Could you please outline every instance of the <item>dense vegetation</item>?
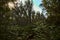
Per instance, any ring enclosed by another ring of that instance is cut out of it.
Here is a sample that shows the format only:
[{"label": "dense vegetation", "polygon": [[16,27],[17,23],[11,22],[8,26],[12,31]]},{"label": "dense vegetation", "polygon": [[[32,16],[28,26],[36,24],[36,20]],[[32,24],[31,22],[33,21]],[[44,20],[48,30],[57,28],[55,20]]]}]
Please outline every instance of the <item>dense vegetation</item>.
[{"label": "dense vegetation", "polygon": [[[60,19],[59,21],[60,13],[59,15],[60,11],[59,12],[60,6],[59,8],[60,4],[59,0],[43,0],[41,5],[44,10],[42,10],[46,12],[47,12],[48,16],[47,14],[47,18],[45,17],[46,15],[45,16],[43,12],[42,13],[38,12],[35,12],[32,7],[33,5],[33,1],[28,0],[24,3],[26,4],[24,6],[22,2],[21,1],[19,5],[21,6],[18,6],[18,3],[15,3],[16,0],[0,0],[0,40],[59,40],[60,38]],[[10,9],[8,5],[9,1],[10,2],[14,3],[14,8]]]}]

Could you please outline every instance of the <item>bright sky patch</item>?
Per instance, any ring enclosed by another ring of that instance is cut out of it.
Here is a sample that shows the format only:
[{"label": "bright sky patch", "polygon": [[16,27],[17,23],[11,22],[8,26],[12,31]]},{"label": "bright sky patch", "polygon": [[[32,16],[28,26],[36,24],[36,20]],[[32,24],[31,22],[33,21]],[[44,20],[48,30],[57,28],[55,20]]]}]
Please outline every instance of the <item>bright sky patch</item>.
[{"label": "bright sky patch", "polygon": [[[42,11],[40,7],[39,6],[42,0],[33,0],[33,8],[35,11],[35,12],[39,11],[40,13]],[[24,2],[27,0],[20,0],[18,1],[22,1],[23,4],[26,4]]]}]

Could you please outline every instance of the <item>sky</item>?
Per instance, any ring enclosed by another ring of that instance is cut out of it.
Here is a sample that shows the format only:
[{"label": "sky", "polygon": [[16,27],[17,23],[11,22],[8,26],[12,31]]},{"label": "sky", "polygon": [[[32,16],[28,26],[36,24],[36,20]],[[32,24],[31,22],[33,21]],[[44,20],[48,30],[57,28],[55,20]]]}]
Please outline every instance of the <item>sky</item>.
[{"label": "sky", "polygon": [[41,0],[33,0],[33,4],[37,6],[39,6],[39,5],[41,2]]},{"label": "sky", "polygon": [[[39,6],[40,3],[43,3],[41,1],[43,0],[33,0],[33,10],[34,8],[35,12],[40,11],[38,12],[42,12],[41,8]],[[23,3],[24,5],[24,2],[27,0],[21,0]]]},{"label": "sky", "polygon": [[42,2],[41,1],[43,0],[33,0],[33,8],[37,13],[37,11],[42,12],[41,8],[39,6]]}]

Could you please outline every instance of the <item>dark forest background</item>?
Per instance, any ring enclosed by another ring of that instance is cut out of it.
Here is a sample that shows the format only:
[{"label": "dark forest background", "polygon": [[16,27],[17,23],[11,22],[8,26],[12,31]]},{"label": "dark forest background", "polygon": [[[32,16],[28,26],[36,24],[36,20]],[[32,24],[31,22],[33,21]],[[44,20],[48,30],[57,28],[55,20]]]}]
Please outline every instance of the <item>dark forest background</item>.
[{"label": "dark forest background", "polygon": [[[14,2],[17,0],[0,0],[0,40],[60,40],[60,0],[42,0],[42,4],[39,5],[40,8],[42,8],[42,13],[38,12],[36,12],[32,9],[33,3],[33,1],[31,0],[32,1],[28,0],[26,1],[24,6],[22,2],[19,4],[21,6],[18,6],[18,3],[15,3]],[[8,5],[9,2],[11,2],[14,3],[14,7],[15,8],[10,9]],[[44,12],[46,12],[46,15],[44,15]],[[46,16],[48,17],[45,17]]]}]

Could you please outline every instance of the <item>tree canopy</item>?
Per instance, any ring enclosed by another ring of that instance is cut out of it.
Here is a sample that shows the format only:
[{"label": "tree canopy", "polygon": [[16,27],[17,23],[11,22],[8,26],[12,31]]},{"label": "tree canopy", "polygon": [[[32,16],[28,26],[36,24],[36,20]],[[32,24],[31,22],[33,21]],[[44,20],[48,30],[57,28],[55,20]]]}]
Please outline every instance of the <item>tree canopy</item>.
[{"label": "tree canopy", "polygon": [[[24,3],[26,4],[24,6],[21,0],[19,4],[16,2],[18,0],[1,0],[0,3],[0,40],[59,40],[60,38],[60,25],[59,27],[60,23],[59,17],[60,17],[59,11],[60,13],[59,8],[60,10],[59,6],[60,6],[59,0],[43,0],[41,6],[42,4],[44,9],[41,11],[47,10],[44,12],[47,12],[48,16],[47,14],[47,19],[45,16],[43,12],[42,13],[38,12],[35,12],[33,9],[33,1],[32,0],[28,0]],[[13,8],[9,8],[12,7],[13,6]]]}]

